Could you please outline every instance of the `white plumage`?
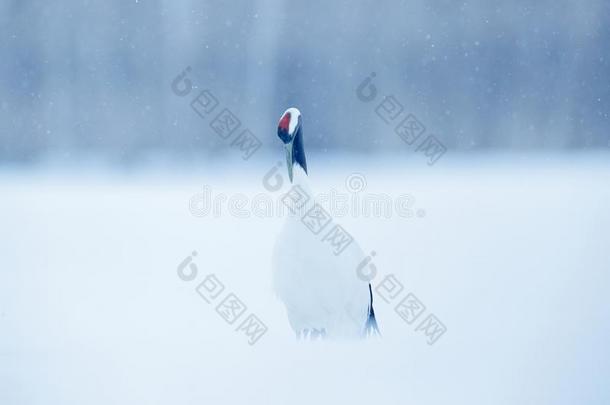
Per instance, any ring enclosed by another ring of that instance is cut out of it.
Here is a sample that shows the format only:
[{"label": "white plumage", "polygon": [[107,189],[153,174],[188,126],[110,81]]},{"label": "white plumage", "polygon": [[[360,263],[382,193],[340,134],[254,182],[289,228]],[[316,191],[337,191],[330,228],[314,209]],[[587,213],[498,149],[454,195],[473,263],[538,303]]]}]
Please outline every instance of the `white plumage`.
[{"label": "white plumage", "polygon": [[365,256],[355,240],[350,243],[339,255],[335,255],[330,244],[321,240],[324,234],[332,224],[316,235],[301,220],[302,215],[315,205],[314,194],[309,185],[302,140],[301,117],[298,109],[290,108],[282,116],[278,130],[278,135],[285,144],[289,174],[293,186],[297,186],[310,197],[306,204],[298,210],[295,215],[288,215],[276,242],[273,254],[273,277],[275,291],[285,305],[289,322],[298,337],[315,338],[316,336],[357,338],[365,336],[372,330],[377,330],[368,282],[358,277],[356,269]]}]

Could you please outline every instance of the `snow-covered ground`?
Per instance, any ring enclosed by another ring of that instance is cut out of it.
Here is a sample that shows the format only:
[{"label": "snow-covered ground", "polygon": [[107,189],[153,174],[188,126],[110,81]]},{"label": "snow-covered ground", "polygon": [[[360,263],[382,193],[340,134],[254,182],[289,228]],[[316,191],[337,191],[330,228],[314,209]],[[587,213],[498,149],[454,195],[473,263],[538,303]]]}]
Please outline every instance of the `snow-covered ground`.
[{"label": "snow-covered ground", "polygon": [[[545,157],[447,158],[429,168],[422,160],[404,164],[398,159],[369,162],[366,157],[340,160],[314,156],[310,160],[312,183],[321,193],[332,188],[345,191],[347,176],[357,171],[366,177],[366,192],[414,196],[414,217],[369,218],[348,216],[338,220],[358,240],[365,252],[376,251],[377,281],[391,273],[427,307],[423,316],[408,326],[389,305],[376,296],[376,313],[384,337],[363,342],[295,342],[281,305],[271,292],[270,255],[281,218],[237,218],[224,211],[220,217],[192,215],[188,201],[207,184],[214,194],[271,194],[260,181],[271,164],[231,161],[221,167],[186,170],[141,169],[128,172],[92,170],[42,169],[0,170],[0,404],[186,404],[203,403],[222,404],[605,404],[610,403],[610,297],[610,160],[607,154]],[[237,328],[243,317],[230,326],[194,290],[208,273],[214,273],[224,285],[247,305],[247,314],[254,313],[269,329],[253,346]],[[416,325],[429,314],[435,314],[448,330],[431,346]],[[177,275],[177,266],[196,249],[197,279],[183,282]]]}]

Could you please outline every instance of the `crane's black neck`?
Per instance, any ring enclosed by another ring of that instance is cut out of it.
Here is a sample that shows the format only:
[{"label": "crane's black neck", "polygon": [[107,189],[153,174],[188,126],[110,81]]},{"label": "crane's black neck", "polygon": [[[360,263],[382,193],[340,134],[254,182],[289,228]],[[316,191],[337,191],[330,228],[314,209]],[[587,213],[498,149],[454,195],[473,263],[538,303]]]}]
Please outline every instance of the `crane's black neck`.
[{"label": "crane's black neck", "polygon": [[307,175],[307,167],[305,154],[304,150],[302,129],[300,126],[294,138],[292,148],[293,146],[293,165],[297,164],[301,166]]}]

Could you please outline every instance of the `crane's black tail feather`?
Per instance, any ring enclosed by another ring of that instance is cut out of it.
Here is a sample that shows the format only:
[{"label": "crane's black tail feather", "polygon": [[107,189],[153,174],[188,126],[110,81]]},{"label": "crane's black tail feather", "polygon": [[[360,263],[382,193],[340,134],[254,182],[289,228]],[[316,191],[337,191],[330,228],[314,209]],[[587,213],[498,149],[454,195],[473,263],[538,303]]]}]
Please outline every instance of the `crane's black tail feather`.
[{"label": "crane's black tail feather", "polygon": [[365,332],[368,337],[373,333],[381,336],[375,316],[373,305],[373,298],[371,284],[369,283],[370,304],[368,310],[368,316],[365,328]]}]

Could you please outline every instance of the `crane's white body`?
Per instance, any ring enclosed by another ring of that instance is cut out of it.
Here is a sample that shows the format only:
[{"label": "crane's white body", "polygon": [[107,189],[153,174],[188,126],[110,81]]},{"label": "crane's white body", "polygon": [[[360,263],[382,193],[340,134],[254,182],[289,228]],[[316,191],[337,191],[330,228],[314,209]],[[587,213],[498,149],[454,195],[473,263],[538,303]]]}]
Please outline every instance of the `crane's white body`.
[{"label": "crane's white body", "polygon": [[300,166],[295,165],[293,185],[301,187],[310,197],[305,207],[298,211],[297,215],[288,215],[277,239],[273,255],[273,278],[275,291],[286,307],[289,322],[297,336],[314,337],[319,334],[327,337],[358,338],[364,335],[367,321],[370,301],[368,282],[358,277],[356,269],[365,256],[355,240],[351,242],[345,250],[338,255],[333,254],[333,248],[328,241],[322,241],[323,237],[336,222],[334,220],[316,236],[301,220],[302,214],[315,204],[314,196],[307,181],[307,175]]}]

